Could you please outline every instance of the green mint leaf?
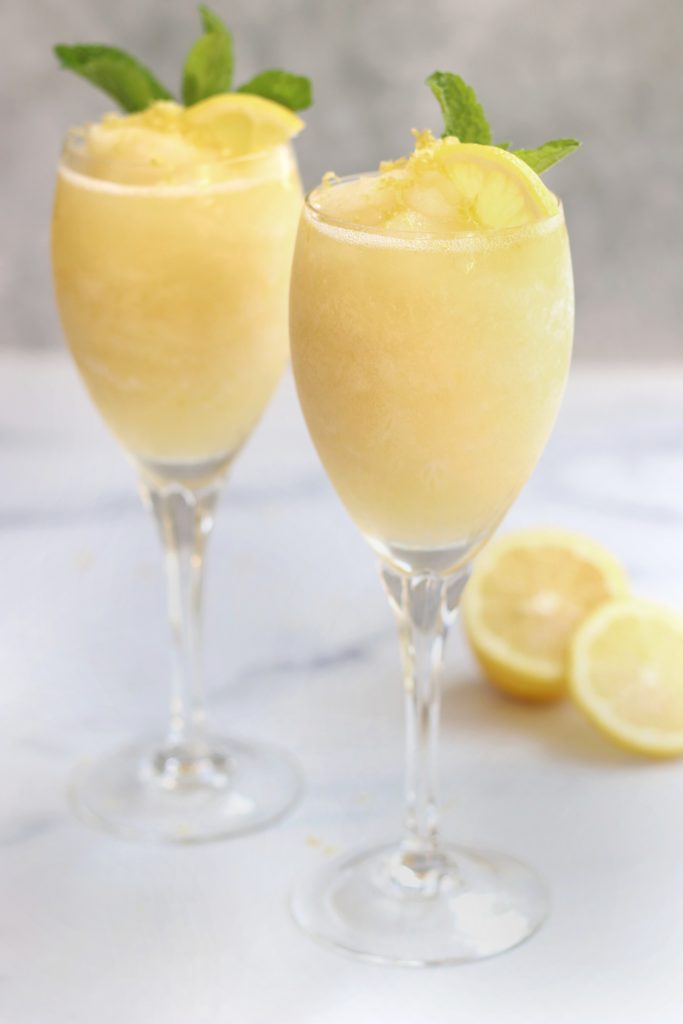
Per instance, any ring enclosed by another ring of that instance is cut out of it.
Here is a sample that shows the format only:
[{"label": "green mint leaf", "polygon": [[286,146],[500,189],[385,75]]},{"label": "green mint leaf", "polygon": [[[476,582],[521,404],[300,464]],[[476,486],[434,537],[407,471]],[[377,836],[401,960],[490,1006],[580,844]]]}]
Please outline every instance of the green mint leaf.
[{"label": "green mint leaf", "polygon": [[504,142],[501,142],[494,144],[496,148],[499,148],[506,151],[510,150],[511,144],[508,140]]},{"label": "green mint leaf", "polygon": [[309,108],[313,102],[311,81],[306,77],[296,75],[282,70],[272,69],[261,73],[237,88],[237,92],[254,94],[276,102],[294,111]]},{"label": "green mint leaf", "polygon": [[514,154],[530,166],[536,173],[540,174],[544,171],[576,150],[580,145],[579,141],[572,139],[557,139],[549,141],[534,149],[521,149],[511,150]]},{"label": "green mint leaf", "polygon": [[192,46],[184,63],[182,88],[183,102],[189,106],[216,94],[230,91],[232,84],[234,60],[232,35],[217,15],[204,5],[200,5],[199,9],[204,33]]},{"label": "green mint leaf", "polygon": [[212,31],[223,32],[230,34],[228,29],[217,14],[204,4],[200,4],[198,9],[202,26],[206,34]]},{"label": "green mint leaf", "polygon": [[426,81],[439,103],[444,117],[444,136],[456,136],[460,142],[467,143],[492,144],[491,130],[483,109],[473,89],[458,75],[448,72],[435,71]]},{"label": "green mint leaf", "polygon": [[61,45],[54,46],[54,52],[62,67],[77,73],[101,89],[118,103],[123,110],[130,113],[143,110],[156,100],[171,99],[171,95],[149,70],[125,52],[115,48],[99,44]]}]

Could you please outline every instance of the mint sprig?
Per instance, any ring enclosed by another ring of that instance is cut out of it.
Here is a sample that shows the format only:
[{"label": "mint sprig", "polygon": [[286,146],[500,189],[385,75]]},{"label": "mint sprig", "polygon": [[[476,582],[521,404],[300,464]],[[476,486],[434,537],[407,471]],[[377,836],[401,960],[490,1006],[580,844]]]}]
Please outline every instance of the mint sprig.
[{"label": "mint sprig", "polygon": [[62,67],[68,69],[85,78],[109,95],[125,111],[130,113],[142,110],[157,100],[171,99],[171,94],[144,65],[123,51],[116,48],[98,44],[66,45],[54,46],[54,52]]},{"label": "mint sprig", "polygon": [[232,35],[217,15],[204,5],[200,5],[199,10],[204,33],[192,46],[187,56],[183,71],[182,94],[185,105],[189,106],[216,94],[231,91],[233,76],[234,52]]},{"label": "mint sprig", "polygon": [[260,96],[274,101],[295,111],[308,108],[312,102],[312,85],[308,78],[277,69],[273,69],[262,72],[237,88],[237,92],[247,93]]},{"label": "mint sprig", "polygon": [[[439,102],[444,120],[444,131],[442,137],[456,136],[460,142],[493,145],[491,128],[474,90],[458,75],[448,72],[436,71],[425,80]],[[581,143],[573,139],[554,139],[532,149],[512,149],[509,142],[496,143],[497,148],[509,151],[529,165],[536,173],[540,174],[578,148]]]},{"label": "mint sprig", "polygon": [[[134,57],[119,49],[99,44],[59,45],[53,48],[61,66],[80,75],[104,91],[127,113],[142,111],[156,101],[174,99],[170,91],[158,81],[152,72]],[[184,62],[181,91],[183,104],[189,106],[215,95],[231,91],[233,82],[234,54],[232,34],[217,14],[205,5],[199,5],[199,11],[203,32],[190,49]],[[305,110],[312,102],[312,85],[308,78],[277,69],[271,69],[258,74],[235,90],[265,97],[293,110]]]}]

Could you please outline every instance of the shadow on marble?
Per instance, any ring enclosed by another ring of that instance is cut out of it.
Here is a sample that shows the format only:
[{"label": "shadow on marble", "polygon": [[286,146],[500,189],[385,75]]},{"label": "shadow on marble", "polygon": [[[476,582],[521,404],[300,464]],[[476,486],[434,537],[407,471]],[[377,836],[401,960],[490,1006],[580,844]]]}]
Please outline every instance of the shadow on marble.
[{"label": "shadow on marble", "polygon": [[548,754],[554,758],[580,762],[607,769],[657,766],[658,762],[649,762],[613,745],[582,719],[578,711],[567,701],[549,705],[528,704],[495,691],[485,682],[475,675],[458,676],[451,673],[446,681],[443,701],[442,716],[444,738],[450,734],[466,732],[486,736],[492,740],[503,735],[526,736],[537,745],[547,749]]}]

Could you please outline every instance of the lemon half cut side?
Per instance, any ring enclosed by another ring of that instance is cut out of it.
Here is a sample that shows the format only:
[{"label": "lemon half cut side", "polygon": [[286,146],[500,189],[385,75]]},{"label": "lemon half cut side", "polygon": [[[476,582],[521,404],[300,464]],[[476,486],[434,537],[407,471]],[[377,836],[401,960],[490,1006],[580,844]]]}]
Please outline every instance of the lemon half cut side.
[{"label": "lemon half cut side", "polygon": [[586,620],[572,640],[569,663],[570,690],[578,706],[603,733],[629,750],[654,757],[671,757],[683,754],[683,614],[642,599],[621,599],[605,604]]},{"label": "lemon half cut side", "polygon": [[475,654],[488,679],[495,685],[511,695],[531,700],[555,699],[566,691],[568,651],[572,636],[582,621],[604,602],[628,593],[628,582],[624,569],[609,551],[582,534],[560,529],[535,529],[517,531],[492,542],[476,560],[472,576],[464,592],[462,606],[465,629]]}]

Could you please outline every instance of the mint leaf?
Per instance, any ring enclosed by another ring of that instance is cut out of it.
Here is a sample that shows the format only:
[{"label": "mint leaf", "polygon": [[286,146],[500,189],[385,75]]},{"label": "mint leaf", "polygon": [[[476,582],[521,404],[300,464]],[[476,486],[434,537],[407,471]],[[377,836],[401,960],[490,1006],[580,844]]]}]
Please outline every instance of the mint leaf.
[{"label": "mint leaf", "polygon": [[436,71],[425,80],[440,104],[444,119],[444,136],[455,135],[460,142],[467,143],[492,144],[491,130],[483,109],[473,89],[459,76],[453,73]]},{"label": "mint leaf", "polygon": [[183,102],[189,106],[216,94],[230,91],[232,84],[234,60],[232,35],[217,15],[204,5],[200,5],[199,9],[204,33],[192,46],[184,63],[182,90]]},{"label": "mint leaf", "polygon": [[261,73],[237,88],[237,92],[254,94],[276,102],[294,111],[306,109],[311,106],[313,100],[311,81],[306,77],[296,75],[282,70],[272,69]]},{"label": "mint leaf", "polygon": [[218,15],[205,5],[201,3],[198,7],[201,22],[205,33],[213,31],[226,33],[230,34],[229,31]]},{"label": "mint leaf", "polygon": [[517,149],[511,151],[526,163],[537,173],[541,173],[576,150],[580,145],[579,141],[572,139],[557,139],[549,141],[534,149]]},{"label": "mint leaf", "polygon": [[170,94],[151,72],[134,58],[123,51],[109,46],[97,44],[65,45],[61,44],[54,47],[54,52],[62,67],[77,73],[94,84],[115,100],[125,112],[134,112],[143,110],[156,100],[172,98]]},{"label": "mint leaf", "polygon": [[[94,44],[73,46],[57,45],[54,51],[62,66],[80,74],[112,96],[127,113],[143,110],[156,100],[174,98],[150,71],[131,56],[116,48]],[[190,48],[183,67],[182,100],[187,107],[215,95],[232,91],[234,54],[232,34],[218,15],[205,5],[199,5],[199,12],[203,33]],[[239,87],[237,91],[262,96],[293,110],[303,110],[312,104],[312,85],[309,79],[276,68],[261,73]]]},{"label": "mint leaf", "polygon": [[505,141],[493,144],[491,130],[482,107],[473,89],[459,76],[453,73],[436,71],[425,80],[441,106],[445,127],[442,137],[456,136],[460,142],[493,145],[502,150],[511,152],[530,166],[536,173],[540,174],[578,148],[581,143],[573,139],[561,139],[551,140],[534,149],[511,149],[511,143]]}]

